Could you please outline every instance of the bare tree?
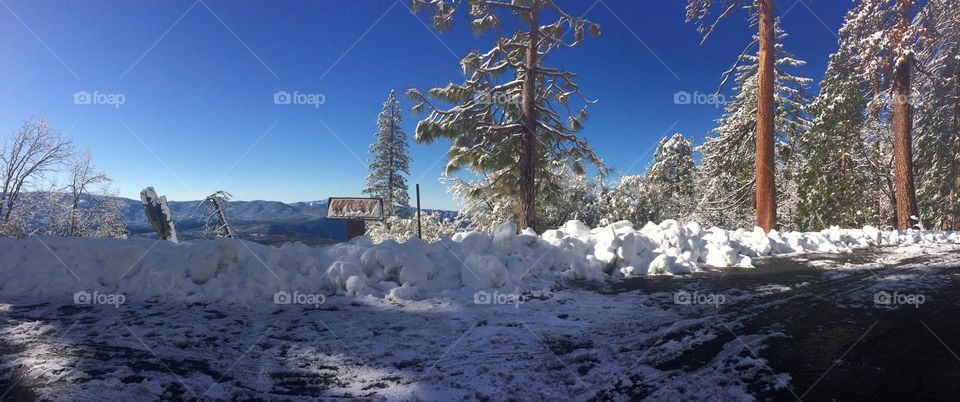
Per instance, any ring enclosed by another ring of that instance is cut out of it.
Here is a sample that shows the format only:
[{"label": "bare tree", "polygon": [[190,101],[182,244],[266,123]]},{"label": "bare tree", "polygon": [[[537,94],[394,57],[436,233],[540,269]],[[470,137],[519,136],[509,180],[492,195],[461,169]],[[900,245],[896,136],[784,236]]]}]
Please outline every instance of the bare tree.
[{"label": "bare tree", "polygon": [[70,198],[70,211],[69,226],[67,232],[68,236],[78,237],[84,235],[81,225],[80,206],[82,199],[85,194],[89,193],[92,187],[98,185],[104,185],[112,181],[103,172],[97,172],[92,160],[92,152],[86,151],[77,156],[70,168],[70,181],[67,187]]},{"label": "bare tree", "polygon": [[25,121],[19,129],[6,139],[0,152],[0,208],[0,221],[5,225],[10,225],[21,193],[31,185],[35,184],[48,173],[67,163],[72,156],[74,151],[73,142],[68,138],[55,134],[45,119],[35,120],[31,118]]},{"label": "bare tree", "polygon": [[208,196],[200,205],[200,209],[205,206],[209,209],[209,215],[205,225],[207,232],[219,237],[236,238],[235,234],[227,218],[226,209],[228,208],[232,195],[224,191],[218,191]]}]

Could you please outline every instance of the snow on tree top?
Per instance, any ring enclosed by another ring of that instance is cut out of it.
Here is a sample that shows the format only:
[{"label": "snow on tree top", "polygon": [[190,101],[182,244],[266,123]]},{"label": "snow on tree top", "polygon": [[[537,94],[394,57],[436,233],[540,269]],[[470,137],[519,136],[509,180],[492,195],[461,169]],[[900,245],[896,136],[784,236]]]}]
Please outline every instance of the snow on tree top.
[{"label": "snow on tree top", "polygon": [[327,218],[332,219],[351,219],[374,220],[379,220],[383,219],[383,204],[382,199],[376,198],[330,198],[328,203]]}]

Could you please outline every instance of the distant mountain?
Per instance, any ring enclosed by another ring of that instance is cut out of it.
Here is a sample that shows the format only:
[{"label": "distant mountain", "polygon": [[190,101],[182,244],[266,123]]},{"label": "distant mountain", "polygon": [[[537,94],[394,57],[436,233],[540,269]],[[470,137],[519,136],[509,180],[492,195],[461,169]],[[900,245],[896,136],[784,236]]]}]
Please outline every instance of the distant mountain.
[{"label": "distant mountain", "polygon": [[[227,212],[230,223],[241,238],[268,244],[280,244],[288,242],[301,242],[312,245],[326,244],[344,241],[346,234],[346,225],[344,221],[326,219],[327,200],[287,203],[273,201],[234,201],[230,203]],[[178,231],[182,238],[187,239],[200,237],[207,218],[204,209],[200,208],[201,201],[168,201]],[[119,198],[124,204],[123,218],[132,235],[152,237],[156,236],[146,218],[141,201]],[[456,211],[424,210],[424,214],[435,212],[446,218],[456,218]]]}]

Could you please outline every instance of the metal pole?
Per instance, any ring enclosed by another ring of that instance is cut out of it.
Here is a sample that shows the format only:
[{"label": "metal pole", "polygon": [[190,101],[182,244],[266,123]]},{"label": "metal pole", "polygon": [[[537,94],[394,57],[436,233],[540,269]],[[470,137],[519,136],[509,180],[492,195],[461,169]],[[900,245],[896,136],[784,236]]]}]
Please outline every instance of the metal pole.
[{"label": "metal pole", "polygon": [[422,240],[421,216],[420,193],[420,188],[419,184],[416,184],[416,190],[417,212],[417,222],[418,238]]}]

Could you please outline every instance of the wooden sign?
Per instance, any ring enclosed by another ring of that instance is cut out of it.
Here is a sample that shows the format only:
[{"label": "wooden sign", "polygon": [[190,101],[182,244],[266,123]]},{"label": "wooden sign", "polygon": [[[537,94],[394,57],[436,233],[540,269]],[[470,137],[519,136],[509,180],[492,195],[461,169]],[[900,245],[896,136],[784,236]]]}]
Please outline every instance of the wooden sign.
[{"label": "wooden sign", "polygon": [[328,200],[327,219],[374,221],[384,220],[383,202],[381,198],[360,198],[332,197]]}]

